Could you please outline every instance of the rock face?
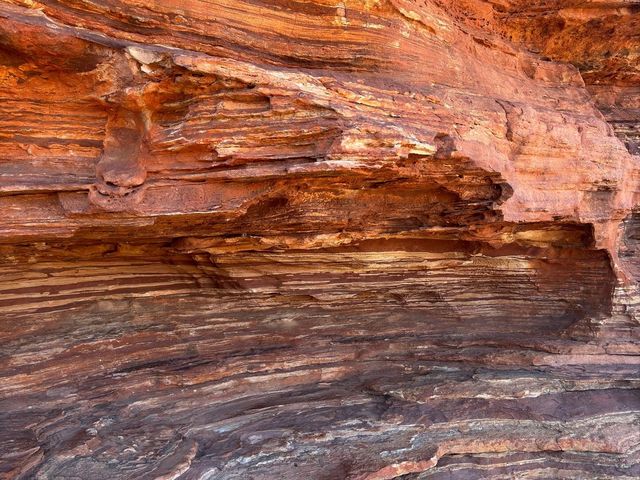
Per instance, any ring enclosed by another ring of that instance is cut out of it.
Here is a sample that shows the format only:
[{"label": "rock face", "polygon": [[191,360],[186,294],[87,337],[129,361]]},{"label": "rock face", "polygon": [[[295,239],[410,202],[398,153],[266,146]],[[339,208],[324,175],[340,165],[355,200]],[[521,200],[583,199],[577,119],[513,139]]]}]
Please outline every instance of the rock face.
[{"label": "rock face", "polygon": [[640,478],[640,83],[640,3],[634,0],[133,0],[3,0],[0,4],[0,384],[0,479],[359,479]]}]

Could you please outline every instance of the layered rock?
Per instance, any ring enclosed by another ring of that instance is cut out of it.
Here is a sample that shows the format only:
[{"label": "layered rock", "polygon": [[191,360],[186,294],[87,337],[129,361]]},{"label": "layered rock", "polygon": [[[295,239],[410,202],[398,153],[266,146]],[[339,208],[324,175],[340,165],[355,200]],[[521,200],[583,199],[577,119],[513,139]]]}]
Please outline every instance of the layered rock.
[{"label": "layered rock", "polygon": [[3,279],[0,285],[0,474],[7,478],[361,478],[634,478],[640,475],[640,428],[638,296],[638,29],[640,15],[636,2],[383,0],[327,1],[19,1],[0,2],[0,159],[0,254]]}]

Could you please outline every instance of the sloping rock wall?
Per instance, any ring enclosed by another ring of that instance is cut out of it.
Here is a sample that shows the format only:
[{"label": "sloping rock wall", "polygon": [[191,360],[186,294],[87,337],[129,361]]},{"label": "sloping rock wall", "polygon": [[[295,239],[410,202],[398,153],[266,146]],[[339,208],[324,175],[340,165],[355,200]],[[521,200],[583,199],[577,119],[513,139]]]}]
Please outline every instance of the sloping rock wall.
[{"label": "sloping rock wall", "polygon": [[639,180],[640,140],[640,5],[637,1],[454,0],[197,0],[175,1],[2,0],[0,12],[0,479],[295,479],[640,478]]}]

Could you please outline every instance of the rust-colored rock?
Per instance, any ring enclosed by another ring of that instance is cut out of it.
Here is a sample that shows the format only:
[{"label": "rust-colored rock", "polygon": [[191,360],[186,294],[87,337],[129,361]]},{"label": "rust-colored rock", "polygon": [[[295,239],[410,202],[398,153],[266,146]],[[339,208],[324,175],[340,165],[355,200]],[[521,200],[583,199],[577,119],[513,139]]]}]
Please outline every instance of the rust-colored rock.
[{"label": "rust-colored rock", "polygon": [[134,0],[3,0],[0,4],[0,274],[0,479],[313,479],[640,478],[640,197],[640,5],[637,1],[455,0]]}]

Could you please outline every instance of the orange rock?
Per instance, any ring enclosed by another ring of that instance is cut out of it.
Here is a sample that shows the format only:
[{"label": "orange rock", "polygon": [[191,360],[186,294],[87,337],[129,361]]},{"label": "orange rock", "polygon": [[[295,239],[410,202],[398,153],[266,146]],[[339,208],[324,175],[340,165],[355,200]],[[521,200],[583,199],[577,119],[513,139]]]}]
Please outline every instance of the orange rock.
[{"label": "orange rock", "polygon": [[640,12],[634,2],[514,0],[275,0],[147,1],[3,0],[0,5],[0,378],[0,478],[335,479],[563,477],[568,478],[635,478],[640,476],[639,317],[640,96],[638,63]]}]

